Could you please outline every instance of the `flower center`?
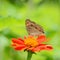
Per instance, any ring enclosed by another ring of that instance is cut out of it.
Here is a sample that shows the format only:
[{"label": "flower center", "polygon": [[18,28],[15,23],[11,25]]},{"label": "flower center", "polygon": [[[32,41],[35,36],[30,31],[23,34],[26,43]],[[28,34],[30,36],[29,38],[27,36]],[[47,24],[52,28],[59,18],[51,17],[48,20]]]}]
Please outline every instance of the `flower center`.
[{"label": "flower center", "polygon": [[27,45],[29,47],[35,47],[39,44],[38,43],[36,39],[32,37],[33,38],[29,37],[24,40],[25,45]]}]

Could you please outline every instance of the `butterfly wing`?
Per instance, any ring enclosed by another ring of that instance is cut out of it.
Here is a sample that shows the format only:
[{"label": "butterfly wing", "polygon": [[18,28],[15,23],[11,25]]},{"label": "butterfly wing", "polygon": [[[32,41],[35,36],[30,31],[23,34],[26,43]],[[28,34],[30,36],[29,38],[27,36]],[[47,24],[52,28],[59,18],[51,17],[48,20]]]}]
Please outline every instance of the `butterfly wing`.
[{"label": "butterfly wing", "polygon": [[44,34],[44,30],[43,30],[42,26],[39,25],[32,21],[28,19],[26,19],[26,27],[28,34],[34,36],[38,36],[42,34]]}]

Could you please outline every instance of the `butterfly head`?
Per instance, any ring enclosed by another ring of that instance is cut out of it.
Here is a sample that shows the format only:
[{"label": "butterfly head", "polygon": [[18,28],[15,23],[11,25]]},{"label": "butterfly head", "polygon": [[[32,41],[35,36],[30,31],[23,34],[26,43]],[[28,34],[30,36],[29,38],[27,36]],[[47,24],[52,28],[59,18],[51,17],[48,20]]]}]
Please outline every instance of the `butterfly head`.
[{"label": "butterfly head", "polygon": [[26,19],[26,26],[30,26],[31,24],[31,20],[30,19]]}]

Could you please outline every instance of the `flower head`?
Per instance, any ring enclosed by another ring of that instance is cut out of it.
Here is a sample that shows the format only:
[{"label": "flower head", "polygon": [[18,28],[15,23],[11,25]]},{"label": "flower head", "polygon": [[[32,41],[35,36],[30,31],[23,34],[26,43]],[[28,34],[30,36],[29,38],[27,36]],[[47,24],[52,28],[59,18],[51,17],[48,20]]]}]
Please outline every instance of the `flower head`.
[{"label": "flower head", "polygon": [[15,50],[29,50],[33,52],[35,52],[43,50],[51,50],[52,48],[52,46],[50,45],[44,44],[42,43],[46,41],[46,36],[45,35],[41,35],[41,36],[36,37],[38,38],[31,36],[25,37],[24,40],[20,38],[17,39],[15,38],[12,39],[12,45]]}]

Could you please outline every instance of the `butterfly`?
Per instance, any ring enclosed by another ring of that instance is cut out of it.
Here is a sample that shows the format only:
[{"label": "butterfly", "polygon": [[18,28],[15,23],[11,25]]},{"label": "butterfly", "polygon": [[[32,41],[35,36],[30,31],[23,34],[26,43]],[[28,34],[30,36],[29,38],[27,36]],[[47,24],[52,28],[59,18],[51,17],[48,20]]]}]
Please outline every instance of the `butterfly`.
[{"label": "butterfly", "polygon": [[28,34],[32,36],[37,36],[44,35],[44,31],[42,27],[42,26],[39,25],[29,19],[26,19],[25,23]]}]

